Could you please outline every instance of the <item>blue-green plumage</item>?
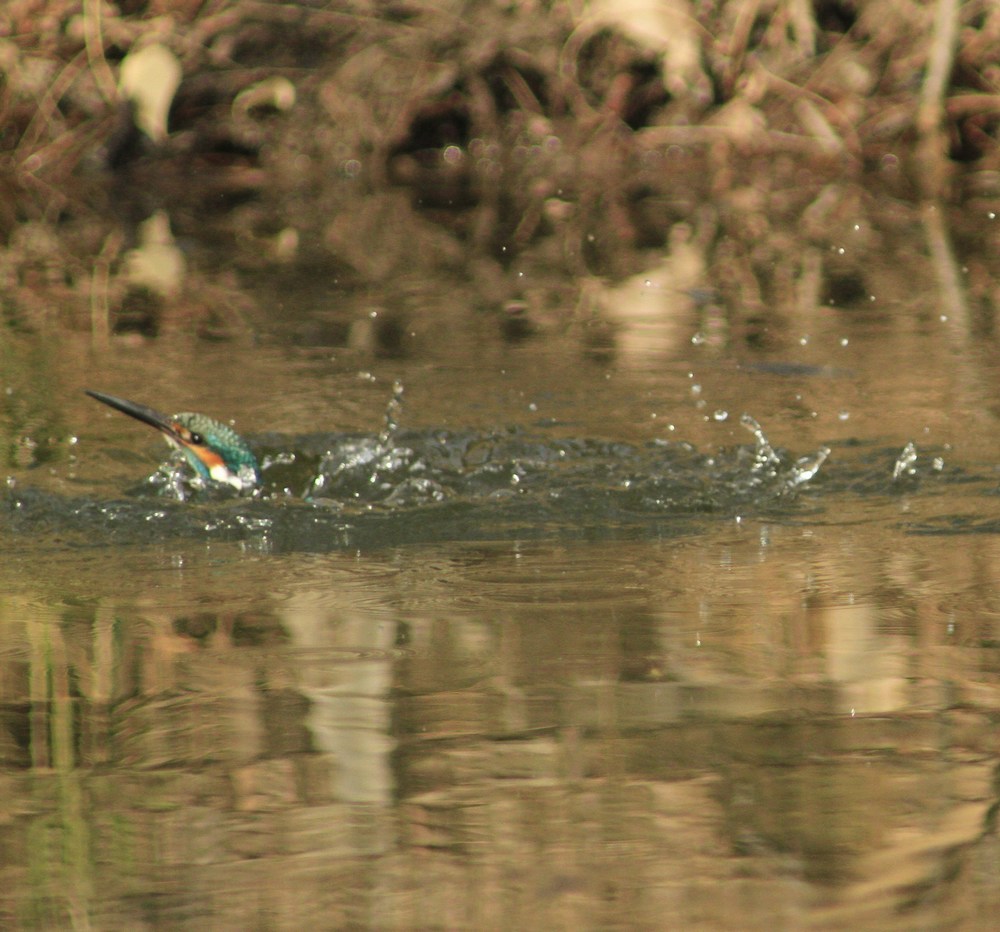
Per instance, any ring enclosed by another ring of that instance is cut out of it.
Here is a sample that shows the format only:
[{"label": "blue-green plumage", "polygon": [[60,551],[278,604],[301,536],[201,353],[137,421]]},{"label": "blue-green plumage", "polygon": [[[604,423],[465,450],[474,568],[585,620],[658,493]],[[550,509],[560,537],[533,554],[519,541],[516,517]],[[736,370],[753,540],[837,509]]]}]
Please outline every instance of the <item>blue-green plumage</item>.
[{"label": "blue-green plumage", "polygon": [[86,390],[87,394],[101,402],[160,430],[168,441],[183,453],[186,460],[202,479],[226,483],[242,491],[256,487],[260,482],[260,472],[256,457],[242,437],[227,425],[201,414],[188,412],[167,416],[147,406],[96,391]]}]

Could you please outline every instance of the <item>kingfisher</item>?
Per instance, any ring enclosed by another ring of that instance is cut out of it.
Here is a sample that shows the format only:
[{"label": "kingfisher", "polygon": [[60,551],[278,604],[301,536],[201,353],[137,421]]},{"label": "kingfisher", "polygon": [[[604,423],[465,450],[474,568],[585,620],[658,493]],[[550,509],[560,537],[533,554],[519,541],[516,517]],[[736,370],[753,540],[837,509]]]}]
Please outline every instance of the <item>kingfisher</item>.
[{"label": "kingfisher", "polygon": [[258,462],[246,441],[230,427],[203,414],[188,412],[167,416],[145,405],[100,392],[85,389],[87,395],[160,431],[171,445],[182,452],[187,462],[202,480],[227,484],[239,491],[249,491],[259,486],[261,480]]}]

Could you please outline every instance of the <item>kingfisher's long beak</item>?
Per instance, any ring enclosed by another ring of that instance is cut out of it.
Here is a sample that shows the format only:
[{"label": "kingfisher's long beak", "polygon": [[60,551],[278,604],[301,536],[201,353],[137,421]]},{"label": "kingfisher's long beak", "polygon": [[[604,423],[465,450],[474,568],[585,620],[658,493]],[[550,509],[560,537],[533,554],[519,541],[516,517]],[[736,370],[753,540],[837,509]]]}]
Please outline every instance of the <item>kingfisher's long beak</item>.
[{"label": "kingfisher's long beak", "polygon": [[188,446],[183,436],[179,433],[178,426],[171,418],[145,405],[100,392],[85,389],[86,394],[99,401],[117,410],[157,429],[164,433],[168,439],[180,446]]},{"label": "kingfisher's long beak", "polygon": [[[200,415],[188,413],[170,417],[142,404],[92,390],[84,390],[92,398],[159,430],[168,442],[182,451],[189,464],[203,479],[228,483],[241,490],[257,484],[259,480],[259,473],[255,458],[243,440],[226,427]],[[228,465],[222,453],[212,445],[202,429],[222,432],[224,436],[231,436],[231,441],[237,448],[238,471]],[[208,425],[200,429],[199,424]]]}]

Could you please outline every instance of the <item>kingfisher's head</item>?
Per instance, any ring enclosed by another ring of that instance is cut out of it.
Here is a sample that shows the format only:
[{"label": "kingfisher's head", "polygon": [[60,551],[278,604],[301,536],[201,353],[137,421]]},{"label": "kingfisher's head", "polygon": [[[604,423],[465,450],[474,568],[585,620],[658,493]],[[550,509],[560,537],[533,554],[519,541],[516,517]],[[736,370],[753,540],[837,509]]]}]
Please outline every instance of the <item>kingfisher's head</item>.
[{"label": "kingfisher's head", "polygon": [[86,390],[87,394],[101,402],[158,429],[173,446],[181,450],[189,464],[202,479],[228,484],[241,491],[254,488],[260,484],[260,470],[255,456],[243,438],[227,425],[201,414],[187,412],[167,416],[147,406],[100,392]]}]

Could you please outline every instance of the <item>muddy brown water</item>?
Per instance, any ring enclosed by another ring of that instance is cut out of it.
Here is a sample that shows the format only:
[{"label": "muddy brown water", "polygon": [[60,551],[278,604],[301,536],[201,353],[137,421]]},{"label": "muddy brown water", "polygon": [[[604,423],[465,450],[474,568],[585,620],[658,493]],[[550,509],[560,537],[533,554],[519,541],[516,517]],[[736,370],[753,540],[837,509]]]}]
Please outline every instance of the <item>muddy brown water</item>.
[{"label": "muddy brown water", "polygon": [[[219,929],[990,928],[1000,897],[1000,851],[996,831],[1000,697],[1000,518],[996,340],[934,275],[909,289],[873,294],[860,309],[817,308],[791,319],[767,350],[735,346],[698,307],[624,301],[611,351],[595,353],[574,328],[512,343],[478,323],[441,336],[439,324],[412,321],[413,345],[401,358],[377,358],[362,348],[273,339],[249,347],[173,339],[94,348],[84,336],[12,338],[4,352],[3,440],[10,453],[0,532],[0,921],[6,929]],[[85,398],[86,386],[156,405],[231,418],[272,466],[258,498],[174,498],[149,481],[165,451],[151,431]]]}]

